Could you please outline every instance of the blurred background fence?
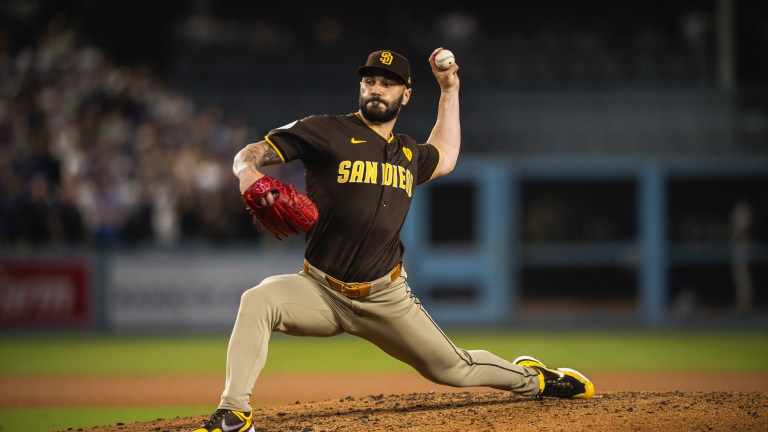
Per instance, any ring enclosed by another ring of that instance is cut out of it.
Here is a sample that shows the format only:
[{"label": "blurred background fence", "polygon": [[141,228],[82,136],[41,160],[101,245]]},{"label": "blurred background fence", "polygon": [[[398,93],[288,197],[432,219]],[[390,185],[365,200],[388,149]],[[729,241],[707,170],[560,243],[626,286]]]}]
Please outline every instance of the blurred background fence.
[{"label": "blurred background fence", "polygon": [[[348,113],[357,110],[357,68],[371,50],[393,49],[411,58],[415,94],[395,128],[423,142],[432,128],[439,91],[425,61],[434,47],[444,46],[456,52],[462,81],[462,157],[454,174],[421,187],[405,228],[406,264],[416,292],[439,322],[460,325],[671,325],[675,324],[767,326],[768,312],[768,6],[757,0],[710,0],[509,4],[502,14],[496,5],[446,1],[440,11],[408,2],[389,2],[372,9],[339,1],[310,5],[223,2],[208,0],[120,2],[13,0],[0,3],[0,326],[5,329],[49,328],[144,329],[229,329],[233,323],[240,293],[268,275],[299,270],[303,240],[276,241],[254,227],[242,204],[230,168],[233,154],[271,129],[313,113]],[[301,165],[294,163],[270,168],[273,175],[302,187]]]}]

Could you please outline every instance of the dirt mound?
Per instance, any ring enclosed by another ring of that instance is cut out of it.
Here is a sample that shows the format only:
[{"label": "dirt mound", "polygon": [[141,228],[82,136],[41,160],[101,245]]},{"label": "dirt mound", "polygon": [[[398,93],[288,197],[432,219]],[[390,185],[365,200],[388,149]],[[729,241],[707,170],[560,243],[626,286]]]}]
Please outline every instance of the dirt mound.
[{"label": "dirt mound", "polygon": [[[635,431],[683,430],[722,431],[765,431],[768,423],[768,393],[760,392],[614,392],[602,393],[589,400],[538,399],[521,397],[511,393],[489,392],[430,393],[378,395],[293,404],[257,409],[254,413],[254,425],[257,432],[288,431],[316,432],[349,431],[467,431],[553,431],[586,432],[628,430]],[[192,431],[207,418],[199,416],[79,429],[79,431],[98,432]]]}]

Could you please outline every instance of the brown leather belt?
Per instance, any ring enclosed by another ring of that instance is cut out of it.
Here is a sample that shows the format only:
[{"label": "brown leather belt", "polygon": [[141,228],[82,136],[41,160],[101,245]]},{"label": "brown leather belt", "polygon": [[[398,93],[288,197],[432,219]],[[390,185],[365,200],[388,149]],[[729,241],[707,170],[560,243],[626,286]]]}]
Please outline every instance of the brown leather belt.
[{"label": "brown leather belt", "polygon": [[[389,283],[394,282],[401,275],[402,269],[402,263],[399,263],[388,275],[371,282],[357,283],[349,284],[338,280],[328,275],[323,275],[325,280],[330,288],[349,298],[358,298],[365,297],[371,294],[371,289],[372,285],[378,285],[382,282],[387,282],[384,279],[388,277]],[[311,271],[310,265],[305,260],[303,269],[306,274],[310,275]]]}]

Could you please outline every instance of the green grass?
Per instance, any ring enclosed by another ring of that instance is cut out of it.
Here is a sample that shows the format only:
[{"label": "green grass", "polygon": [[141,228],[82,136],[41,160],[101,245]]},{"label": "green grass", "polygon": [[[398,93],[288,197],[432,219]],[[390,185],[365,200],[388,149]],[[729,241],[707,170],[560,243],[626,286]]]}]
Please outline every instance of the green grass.
[{"label": "green grass", "polygon": [[[689,331],[659,332],[642,331],[622,332],[601,331],[519,332],[492,331],[483,333],[449,332],[449,336],[460,348],[488,350],[502,357],[512,359],[519,355],[533,355],[549,364],[604,371],[697,371],[718,370],[726,362],[732,371],[768,371],[768,335],[761,332]],[[55,336],[8,336],[0,338],[0,375],[18,375],[201,374],[223,374],[228,335],[193,336],[189,335],[133,336],[85,335],[59,335]],[[323,339],[291,337],[277,334],[273,336],[265,372],[386,372],[409,371],[409,367],[391,358],[368,342],[346,335]]]},{"label": "green grass", "polygon": [[140,422],[164,418],[184,417],[196,415],[205,415],[210,414],[210,407],[132,407],[128,408],[58,408],[36,409],[0,409],[0,432],[46,432],[64,430],[71,428],[89,427],[103,425],[113,425],[119,422],[125,423]]},{"label": "green grass", "polygon": [[10,337],[0,340],[0,354],[4,360],[0,364],[0,375],[61,375],[82,374],[93,375],[116,374],[180,374],[209,373],[222,370],[225,361],[228,338],[222,335],[210,336],[122,336],[100,335],[67,335]]},{"label": "green grass", "polygon": [[[588,371],[718,371],[726,364],[729,371],[768,372],[768,333],[753,331],[579,331],[526,332],[497,330],[484,332],[448,331],[449,336],[459,347],[470,350],[485,349],[510,360],[521,354],[532,355],[553,366],[566,366]],[[6,335],[0,338],[0,376],[40,375],[212,374],[223,375],[228,338],[225,334],[201,336],[185,335],[129,336],[70,334],[50,335]],[[324,339],[292,337],[276,334],[270,343],[270,353],[264,373],[355,372],[407,372],[411,368],[391,358],[369,343],[347,335]],[[209,413],[211,408],[150,407],[152,408],[0,409],[0,432],[18,431],[33,432],[147,420]]]}]

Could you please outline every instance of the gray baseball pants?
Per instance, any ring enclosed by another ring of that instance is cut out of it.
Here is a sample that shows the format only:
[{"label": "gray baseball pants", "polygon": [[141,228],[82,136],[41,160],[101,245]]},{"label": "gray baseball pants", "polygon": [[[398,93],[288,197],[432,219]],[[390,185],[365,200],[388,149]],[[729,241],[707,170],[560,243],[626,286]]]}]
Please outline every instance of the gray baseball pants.
[{"label": "gray baseball pants", "polygon": [[251,412],[250,399],[253,387],[266,362],[269,341],[272,331],[299,336],[329,337],[346,332],[372,342],[388,354],[410,365],[424,377],[436,383],[456,387],[482,386],[510,391],[524,395],[536,395],[539,390],[539,380],[535,369],[520,367],[485,350],[466,350],[456,347],[431,318],[411,291],[404,271],[392,282],[388,275],[371,283],[370,296],[351,298],[331,289],[324,273],[307,264],[304,272],[270,277],[242,294],[239,310],[227,349],[226,382],[219,408]]}]

